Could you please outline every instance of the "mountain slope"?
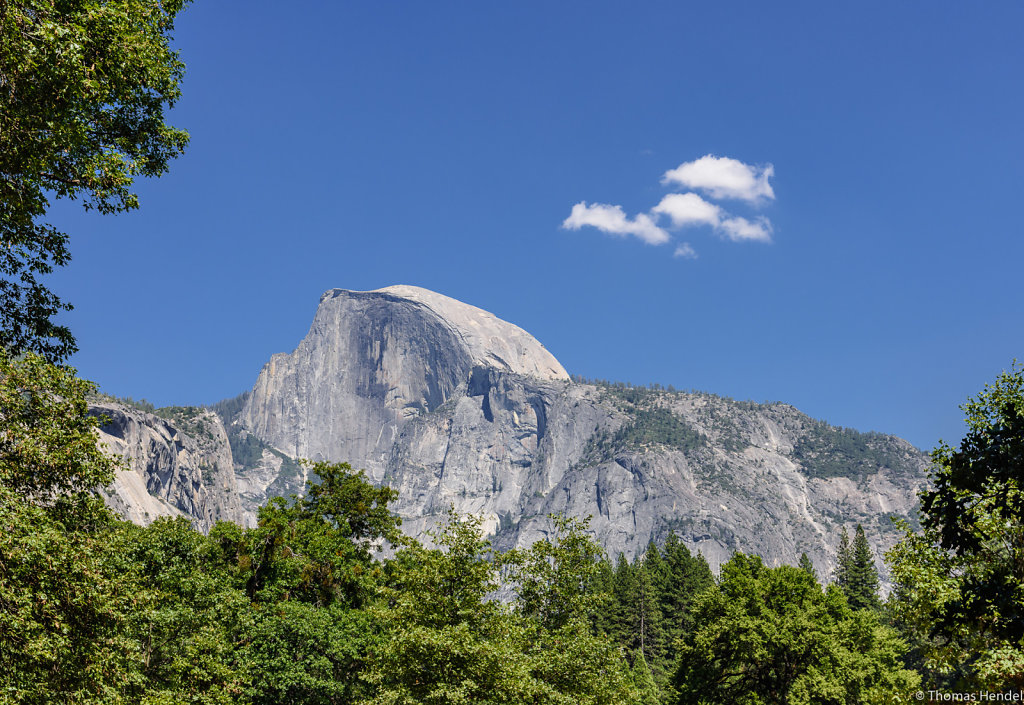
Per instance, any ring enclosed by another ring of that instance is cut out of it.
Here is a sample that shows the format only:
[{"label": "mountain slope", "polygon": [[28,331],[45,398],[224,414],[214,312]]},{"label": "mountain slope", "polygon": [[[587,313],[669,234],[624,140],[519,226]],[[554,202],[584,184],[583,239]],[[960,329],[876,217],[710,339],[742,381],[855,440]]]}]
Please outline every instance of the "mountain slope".
[{"label": "mountain slope", "polygon": [[528,544],[549,530],[548,512],[593,516],[592,528],[609,553],[632,556],[673,529],[716,565],[736,549],[758,553],[770,563],[793,562],[806,551],[825,575],[830,571],[841,524],[865,523],[877,554],[896,539],[889,517],[911,518],[928,458],[899,438],[833,428],[783,404],[760,405],[712,396],[571,382],[558,361],[524,331],[476,308],[425,290],[401,286],[369,292],[329,291],[323,297],[309,332],[293,353],[274,355],[236,415],[228,417],[230,435],[265,445],[251,468],[235,462],[240,478],[253,477],[251,498],[267,497],[276,487],[300,491],[302,476],[282,479],[275,469],[278,456],[346,461],[399,491],[396,507],[408,532],[421,537],[439,522],[449,507],[481,514],[500,547]]}]

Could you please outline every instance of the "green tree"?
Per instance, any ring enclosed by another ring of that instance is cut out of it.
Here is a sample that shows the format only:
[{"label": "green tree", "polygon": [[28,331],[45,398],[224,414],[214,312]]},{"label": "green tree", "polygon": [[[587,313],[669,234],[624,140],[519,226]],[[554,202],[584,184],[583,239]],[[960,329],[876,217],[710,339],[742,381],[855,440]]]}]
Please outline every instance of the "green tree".
[{"label": "green tree", "polygon": [[77,378],[73,369],[52,366],[31,352],[14,361],[0,352],[0,646],[0,693],[5,701],[22,703],[81,702],[121,702],[135,674],[135,652],[126,615],[133,599],[131,586],[119,572],[108,543],[115,523],[95,490],[111,480],[116,464],[98,450],[95,433],[96,419],[89,415],[84,396],[95,387]]},{"label": "green tree", "polygon": [[130,187],[137,176],[158,176],[167,170],[169,160],[183,151],[188,134],[164,124],[164,111],[177,101],[184,66],[170,46],[173,23],[185,0],[13,0],[0,3],[0,271],[0,347],[14,353],[34,350],[53,362],[64,359],[76,349],[72,334],[52,317],[71,307],[45,286],[39,278],[71,260],[67,235],[43,221],[51,198],[81,200],[86,207],[106,214],[136,208],[139,202]]},{"label": "green tree", "polygon": [[531,664],[531,676],[550,691],[551,702],[605,703],[651,702],[644,696],[650,693],[653,682],[647,669],[629,671],[618,647],[602,632],[593,628],[596,616],[606,608],[611,596],[600,586],[607,567],[602,550],[587,533],[588,521],[557,516],[551,517],[555,529],[553,539],[540,539],[528,549],[511,551],[497,561],[518,598],[512,603],[517,616],[525,616],[532,622],[524,632],[529,636],[521,649]]},{"label": "green tree", "polygon": [[534,619],[546,630],[560,629],[570,623],[588,619],[603,607],[606,597],[598,588],[597,584],[603,550],[586,534],[588,521],[554,515],[550,517],[554,525],[554,541],[544,539],[537,541],[528,549],[515,549],[502,556],[500,564],[517,595],[516,603],[520,613]]},{"label": "green tree", "polygon": [[111,551],[117,556],[121,574],[130,580],[133,588],[133,604],[129,614],[132,638],[137,645],[139,677],[131,689],[131,701],[145,703],[174,703],[186,700],[196,705],[237,704],[246,677],[236,658],[236,645],[245,626],[251,620],[250,603],[242,590],[234,587],[230,576],[219,556],[216,543],[192,528],[187,518],[162,518],[145,528],[122,522],[111,543]]},{"label": "green tree", "polygon": [[[556,541],[541,541],[525,551],[517,551],[497,562],[491,559],[489,542],[481,537],[479,518],[450,515],[446,527],[433,538],[439,548],[429,549],[409,539],[392,564],[392,576],[372,610],[384,634],[374,649],[366,680],[375,690],[371,703],[443,704],[536,703],[593,705],[638,703],[637,687],[620,652],[607,639],[592,632],[588,610],[601,598],[590,589],[600,551],[585,535],[578,521],[556,520]],[[499,586],[498,565],[508,570],[510,585],[522,598],[510,605],[492,598]]]},{"label": "green tree", "polygon": [[663,592],[660,601],[666,632],[667,644],[674,644],[688,633],[692,626],[691,606],[695,597],[715,584],[713,574],[705,558],[699,552],[694,556],[673,531],[667,539],[664,548],[664,561],[668,568],[666,580],[662,587]]},{"label": "green tree", "polygon": [[246,590],[253,600],[261,602],[296,600],[322,607],[338,600],[357,608],[373,589],[380,569],[371,552],[384,541],[397,541],[400,521],[387,506],[398,494],[387,487],[375,487],[367,481],[362,471],[354,472],[349,464],[319,462],[311,465],[312,475],[319,480],[307,483],[307,491],[304,497],[273,498],[258,511],[258,526],[239,537],[240,543],[235,548],[246,576]]},{"label": "green tree", "polygon": [[840,589],[845,590],[850,580],[850,575],[853,553],[847,529],[844,525],[841,529],[840,540],[837,548],[836,565],[833,576],[833,581]]},{"label": "green tree", "polygon": [[879,583],[879,578],[870,546],[862,527],[859,523],[856,528],[852,547],[849,554],[847,580],[846,585],[842,588],[852,609],[869,609],[878,610],[882,606],[878,595]]},{"label": "green tree", "polygon": [[988,688],[1024,687],[1024,489],[1024,367],[1016,363],[964,406],[968,430],[957,449],[942,442],[932,453],[931,488],[921,493],[923,534],[908,533],[903,542],[887,555],[897,586],[894,608],[899,618],[922,635],[926,662],[941,672],[958,672],[965,684]]},{"label": "green tree", "polygon": [[231,566],[236,585],[252,602],[251,619],[242,624],[236,658],[243,675],[245,695],[255,704],[350,703],[366,695],[367,689],[360,677],[377,630],[364,604],[376,592],[385,568],[373,553],[386,542],[399,542],[399,520],[387,507],[397,493],[386,487],[376,488],[346,463],[320,463],[311,465],[312,480],[304,497],[274,498],[258,511],[258,527],[244,532],[231,525],[218,524],[210,534],[224,562]]},{"label": "green tree", "polygon": [[735,704],[867,702],[916,689],[918,675],[902,668],[900,659],[905,646],[891,629],[880,624],[876,613],[850,610],[838,588],[823,590],[805,571],[790,566],[768,569],[758,558],[737,553],[722,567],[719,586],[698,596],[694,609],[695,629],[681,647],[679,667],[674,680],[679,703]]},{"label": "green tree", "polygon": [[393,703],[425,704],[530,702],[538,688],[521,653],[525,624],[515,619],[507,606],[486,597],[498,588],[496,569],[489,556],[489,543],[480,537],[479,518],[464,518],[451,514],[445,528],[433,538],[439,547],[431,550],[409,539],[394,561],[392,581],[381,590],[380,602],[372,609],[383,630],[383,639],[374,647],[370,668],[364,677],[376,692],[370,703]]},{"label": "green tree", "polygon": [[817,583],[817,573],[811,560],[808,556],[806,552],[801,554],[798,564],[798,567],[812,577]]}]

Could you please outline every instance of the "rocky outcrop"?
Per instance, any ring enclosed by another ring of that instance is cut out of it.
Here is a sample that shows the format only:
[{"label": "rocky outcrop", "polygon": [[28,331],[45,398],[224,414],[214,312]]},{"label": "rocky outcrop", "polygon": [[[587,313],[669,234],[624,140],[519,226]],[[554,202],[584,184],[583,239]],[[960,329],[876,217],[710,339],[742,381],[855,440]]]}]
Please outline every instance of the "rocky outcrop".
[{"label": "rocky outcrop", "polygon": [[163,418],[115,401],[97,401],[90,405],[90,413],[100,418],[99,443],[107,451],[124,459],[126,467],[116,473],[115,481],[103,491],[108,504],[126,519],[145,525],[161,516],[189,516],[198,530],[208,531],[218,519],[241,523],[243,517],[228,438],[220,420],[212,411],[193,407],[176,407],[159,411]]},{"label": "rocky outcrop", "polygon": [[[383,481],[400,492],[395,506],[408,533],[421,535],[438,524],[449,507],[482,516],[499,549],[529,545],[551,531],[550,513],[589,517],[596,538],[611,556],[622,553],[631,558],[644,550],[650,540],[662,542],[672,530],[716,567],[736,550],[758,554],[771,565],[794,564],[805,551],[825,577],[831,573],[841,526],[865,525],[881,566],[881,554],[899,538],[890,518],[910,518],[924,480],[925,456],[903,440],[879,434],[862,434],[826,426],[783,404],[759,405],[708,395],[635,389],[623,390],[560,382],[541,382],[505,373],[476,371],[463,396],[407,425],[392,450]],[[822,449],[823,456],[804,457],[807,445]],[[836,434],[851,445],[843,451]]]}]

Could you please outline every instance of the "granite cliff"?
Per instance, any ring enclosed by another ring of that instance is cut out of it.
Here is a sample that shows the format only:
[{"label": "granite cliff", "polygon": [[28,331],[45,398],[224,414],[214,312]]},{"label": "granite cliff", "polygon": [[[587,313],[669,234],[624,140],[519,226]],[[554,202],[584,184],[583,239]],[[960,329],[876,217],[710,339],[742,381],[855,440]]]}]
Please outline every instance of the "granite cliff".
[{"label": "granite cliff", "polygon": [[[396,286],[365,293],[334,289],[324,293],[308,334],[293,352],[274,355],[261,372],[251,392],[215,407],[225,427],[204,410],[213,441],[207,450],[218,458],[212,489],[180,470],[198,464],[171,460],[175,432],[187,450],[197,430],[181,428],[121,433],[137,473],[152,494],[207,526],[215,516],[255,521],[255,509],[269,497],[301,491],[308,474],[296,459],[345,461],[400,492],[395,506],[408,533],[422,537],[441,520],[449,507],[481,515],[498,548],[528,544],[550,531],[549,513],[591,516],[594,534],[610,554],[633,556],[673,531],[716,566],[735,550],[757,553],[771,564],[794,563],[806,551],[825,576],[832,568],[840,527],[864,523],[877,555],[897,539],[890,517],[913,518],[917,492],[924,484],[927,456],[896,437],[832,427],[783,404],[740,402],[709,394],[573,381],[553,356],[525,331],[477,308],[417,287]],[[157,423],[155,417],[120,424],[125,428]],[[233,474],[223,467],[229,443]]]},{"label": "granite cliff", "polygon": [[[396,506],[407,532],[420,537],[437,524],[449,507],[480,514],[499,547],[528,544],[549,531],[549,512],[591,516],[594,533],[609,553],[631,556],[674,530],[716,565],[737,549],[758,553],[771,563],[791,562],[805,551],[823,570],[830,570],[841,525],[865,524],[879,553],[896,539],[889,517],[911,518],[927,464],[926,456],[901,439],[830,427],[784,404],[752,404],[705,394],[573,382],[556,359],[525,331],[476,308],[421,288],[398,286],[367,292],[333,290],[324,294],[309,332],[293,353],[273,356],[237,412],[226,417],[231,435],[256,438],[265,446],[254,465],[235,464],[240,478],[258,477],[298,491],[305,476],[295,475],[285,484],[272,469],[281,456],[345,461],[400,491]],[[252,498],[263,499],[273,491],[262,490],[252,484]]]},{"label": "granite cliff", "polygon": [[209,410],[192,407],[174,407],[161,410],[159,416],[111,399],[101,399],[90,404],[90,412],[101,419],[99,444],[124,460],[124,469],[118,471],[113,482],[104,492],[107,503],[126,519],[145,525],[161,516],[189,516],[198,530],[208,531],[218,519],[242,523],[243,517],[228,437],[218,416]]}]

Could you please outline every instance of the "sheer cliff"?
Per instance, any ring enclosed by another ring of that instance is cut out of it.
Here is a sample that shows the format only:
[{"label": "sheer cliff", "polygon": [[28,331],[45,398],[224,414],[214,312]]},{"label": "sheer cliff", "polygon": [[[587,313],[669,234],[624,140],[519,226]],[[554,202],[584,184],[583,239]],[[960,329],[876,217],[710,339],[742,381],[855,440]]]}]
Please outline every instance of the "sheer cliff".
[{"label": "sheer cliff", "polygon": [[127,517],[145,522],[160,514],[186,513],[204,530],[220,517],[253,525],[258,507],[270,497],[302,492],[309,474],[298,458],[347,462],[400,492],[394,507],[408,533],[424,538],[450,508],[481,515],[498,548],[529,544],[550,531],[549,513],[592,517],[591,528],[609,554],[633,556],[672,531],[716,566],[736,550],[760,554],[769,564],[792,563],[805,551],[826,577],[832,569],[841,526],[865,525],[877,556],[898,538],[890,518],[913,519],[917,491],[924,485],[927,456],[897,437],[833,427],[785,404],[741,402],[709,394],[573,381],[551,353],[525,331],[480,309],[423,289],[398,286],[367,292],[332,289],[322,297],[309,332],[293,352],[273,355],[250,392],[210,410],[185,407],[158,411],[160,417],[114,403],[97,404],[94,412],[108,417],[102,441],[129,463],[109,493],[109,501]]},{"label": "sheer cliff", "polygon": [[784,404],[738,402],[713,395],[572,382],[556,359],[525,331],[474,307],[419,288],[398,286],[367,292],[333,290],[324,294],[309,332],[292,353],[273,355],[238,412],[228,418],[235,445],[260,443],[258,457],[235,468],[249,498],[245,507],[251,522],[255,505],[276,492],[301,490],[304,474],[278,471],[285,459],[304,457],[347,462],[400,491],[396,506],[407,532],[422,537],[451,507],[483,516],[499,547],[529,544],[549,530],[549,512],[591,516],[594,532],[609,553],[631,556],[673,530],[716,565],[737,549],[758,553],[771,563],[792,562],[804,551],[823,569],[830,570],[841,525],[865,524],[879,553],[896,538],[889,517],[911,518],[927,464],[926,456],[899,438],[830,427]]}]

